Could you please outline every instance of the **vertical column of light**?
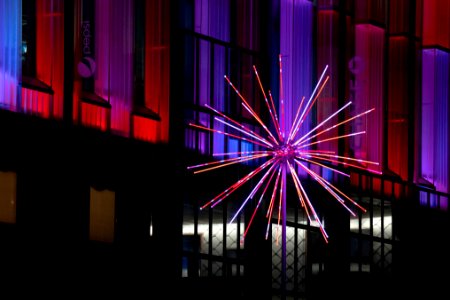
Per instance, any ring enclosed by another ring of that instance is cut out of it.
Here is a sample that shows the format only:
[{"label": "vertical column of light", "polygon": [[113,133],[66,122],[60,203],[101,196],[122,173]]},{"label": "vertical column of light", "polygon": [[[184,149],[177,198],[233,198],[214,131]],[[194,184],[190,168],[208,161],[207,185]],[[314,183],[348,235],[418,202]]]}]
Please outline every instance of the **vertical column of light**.
[{"label": "vertical column of light", "polygon": [[[339,34],[339,20],[340,16],[338,11],[334,10],[331,1],[319,1],[318,7],[317,24],[317,74],[320,74],[328,64],[328,73],[329,79],[317,101],[317,121],[320,122],[324,120],[338,109],[338,88],[339,90],[338,81],[339,72],[338,67],[338,56],[340,39]],[[338,152],[338,141],[334,140],[326,143],[317,144],[317,149]],[[332,175],[331,171],[322,168],[322,174],[327,178]],[[329,136],[338,135],[338,130],[334,129],[330,131]]]},{"label": "vertical column of light", "polygon": [[110,72],[109,77],[110,81],[109,85],[111,109],[111,130],[125,136],[129,135],[130,129],[130,116],[133,100],[133,62],[133,52],[134,42],[132,38],[134,35],[134,1],[130,0],[113,0],[111,12],[110,27],[108,31],[110,35]]},{"label": "vertical column of light", "polygon": [[21,15],[21,1],[0,0],[0,108],[6,108],[14,111],[18,110],[16,103],[19,103],[18,98],[18,85],[21,74],[21,48],[21,28],[22,24]]},{"label": "vertical column of light", "polygon": [[95,44],[97,71],[95,82],[95,90],[96,94],[109,101],[111,105],[111,131],[125,136],[129,134],[130,114],[132,105],[133,85],[133,38],[133,1],[128,0],[124,1],[114,0],[110,1],[102,0],[96,0],[95,7]]},{"label": "vertical column of light", "polygon": [[145,73],[144,77],[145,83],[145,106],[158,114],[161,119],[159,122],[151,121],[151,128],[143,128],[143,130],[149,131],[149,140],[155,142],[168,142],[169,136],[169,77],[170,63],[169,34],[170,14],[168,1],[160,0],[146,1],[145,8]]},{"label": "vertical column of light", "polygon": [[[422,18],[423,22],[422,33],[422,45],[424,49],[422,51],[422,102],[421,109],[422,113],[421,146],[421,176],[435,186],[438,191],[448,192],[450,176],[449,171],[449,123],[448,119],[449,115],[449,105],[450,97],[449,93],[450,61],[450,26],[449,22],[450,10],[450,2],[444,1],[426,0],[423,4],[423,11]],[[434,198],[430,200],[432,206],[437,205]],[[420,201],[426,202],[427,198]],[[441,207],[444,203],[440,203]]]},{"label": "vertical column of light", "polygon": [[[111,13],[112,11],[113,1],[105,0],[95,0],[93,24],[90,26],[94,28],[94,41],[96,70],[94,76],[94,91],[97,95],[111,103],[111,99],[112,93],[110,89],[111,78],[111,52],[116,49],[121,47],[118,45],[112,45],[111,37],[113,29],[111,25],[113,23]],[[90,122],[96,124],[99,120],[101,129],[106,124],[106,120],[103,119],[101,115],[96,117],[103,109],[97,109],[94,113],[93,109],[90,115]],[[94,117],[95,121],[91,119]]]},{"label": "vertical column of light", "polygon": [[[198,52],[196,64],[196,72],[194,78],[194,86],[199,88],[194,89],[194,98],[198,100],[198,105],[203,107],[206,103],[219,111],[225,112],[225,82],[223,77],[228,70],[225,65],[227,52],[224,47],[217,45],[212,42],[200,39],[197,44],[199,48],[194,51]],[[230,0],[195,0],[194,30],[198,33],[217,39],[228,42],[230,37]],[[203,153],[214,152],[224,152],[224,135],[217,133],[213,133],[213,149],[209,149],[209,133],[199,133],[199,147]],[[210,125],[211,119],[210,114],[203,113],[199,112],[199,120],[200,124],[222,131],[224,130],[224,125],[218,121]]]},{"label": "vertical column of light", "polygon": [[[282,131],[284,127],[284,138],[288,139],[289,133],[294,122],[297,111],[303,97],[308,97],[312,92],[312,79],[314,55],[313,52],[313,6],[312,2],[304,0],[282,0],[280,3],[280,51],[282,70],[280,77],[279,112],[280,121],[285,123],[281,125]],[[279,286],[284,297],[286,290],[291,290],[292,286],[288,285],[288,281],[293,279],[292,269],[288,272],[287,266],[286,215],[286,193],[283,193],[282,202],[282,228],[281,275],[273,285],[274,287]],[[297,137],[300,137],[311,129],[312,116],[309,113],[298,131]],[[282,179],[283,188],[286,192],[286,179],[287,165],[284,165],[282,174],[283,180]]]},{"label": "vertical column of light", "polygon": [[422,52],[422,138],[421,142],[422,146],[421,153],[422,177],[431,183],[440,191],[448,192],[449,174],[448,164],[449,154],[449,139],[448,134],[449,120],[448,103],[450,99],[449,94],[449,77],[450,57],[449,53],[436,49],[424,49]]},{"label": "vertical column of light", "polygon": [[62,118],[63,108],[64,50],[64,0],[38,0],[36,3],[36,45],[36,72],[37,78],[51,87],[53,91],[53,107],[49,107],[50,115],[57,118]]},{"label": "vertical column of light", "polygon": [[364,111],[372,108],[376,108],[374,112],[367,116],[366,120],[362,119],[353,124],[353,131],[366,131],[365,135],[354,138],[351,144],[356,157],[372,161],[379,162],[378,171],[383,164],[382,156],[383,146],[383,120],[384,70],[385,34],[385,28],[371,24],[374,23],[384,24],[384,6],[382,1],[372,1],[368,3],[364,1],[357,1],[355,4],[355,18],[357,23],[355,26],[355,56],[359,61],[358,71],[355,75],[355,111]]},{"label": "vertical column of light", "polygon": [[408,36],[409,30],[409,9],[410,1],[393,1],[389,3],[389,12],[388,55],[387,72],[388,80],[387,93],[388,97],[387,110],[387,131],[388,135],[387,144],[387,164],[389,169],[398,175],[404,180],[408,180],[408,162],[409,158],[408,143],[409,129],[411,125],[408,121],[410,97],[409,88],[409,81],[412,77],[408,75],[411,73],[413,65],[408,61],[409,57],[409,48],[410,44]]},{"label": "vertical column of light", "polygon": [[[295,115],[303,97],[309,97],[312,92],[312,78],[314,57],[313,48],[313,6],[312,2],[304,0],[299,0],[293,1],[283,0],[280,4],[280,51],[282,58],[282,65],[283,69],[282,80],[283,88],[282,86],[284,104],[285,113],[284,118],[286,131],[289,131],[295,117]],[[297,138],[308,132],[311,128],[312,116],[309,114],[298,131]],[[281,115],[281,106],[279,110]],[[278,104],[281,105],[281,100]]]}]

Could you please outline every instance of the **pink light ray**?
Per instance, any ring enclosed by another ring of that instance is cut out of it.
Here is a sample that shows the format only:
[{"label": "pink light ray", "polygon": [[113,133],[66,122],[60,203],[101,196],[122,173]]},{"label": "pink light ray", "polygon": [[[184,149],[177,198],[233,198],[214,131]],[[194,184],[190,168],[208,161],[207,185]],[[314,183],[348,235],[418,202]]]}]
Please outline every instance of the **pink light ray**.
[{"label": "pink light ray", "polygon": [[[300,162],[296,160],[295,160],[297,164],[298,164],[304,168],[308,169],[313,175],[319,177],[322,182],[330,187],[344,197],[354,205],[356,206],[364,212],[366,212],[366,209],[360,205],[355,201],[349,197],[328,181],[321,176],[315,172],[309,169]],[[343,199],[339,197],[341,200]],[[352,214],[355,216],[353,213]]]},{"label": "pink light ray", "polygon": [[280,140],[282,140],[281,134],[281,130],[277,114],[273,98],[270,90],[268,91],[269,95],[270,102],[274,111],[275,118],[277,122],[276,130],[278,131],[278,135],[280,136]]},{"label": "pink light ray", "polygon": [[194,174],[197,174],[209,171],[227,166],[234,164],[243,162],[259,158],[269,156],[266,154],[263,154],[259,155],[253,155],[245,157],[240,157],[228,159],[225,161],[229,161],[225,163],[217,162],[211,162],[206,164],[215,164],[220,163],[222,164],[213,167],[207,168],[200,170],[195,171]]},{"label": "pink light ray", "polygon": [[266,172],[248,196],[241,205],[239,209],[237,211],[232,218],[229,223],[230,224],[234,221],[237,216],[242,210],[249,200],[252,199],[255,194],[261,186],[272,170],[275,166],[275,164],[272,164],[271,166]]},{"label": "pink light ray", "polygon": [[326,65],[320,77],[318,82],[315,87],[304,109],[300,118],[301,119],[302,119],[306,112],[306,110],[308,107],[314,96],[316,92],[318,87],[320,86],[324,76],[328,68],[328,65]]},{"label": "pink light ray", "polygon": [[238,188],[244,184],[263,169],[264,167],[265,169],[265,165],[269,164],[274,159],[271,159],[256,169],[250,172],[244,177],[240,179],[222,192],[205,204],[200,208],[201,210],[207,207],[213,203],[220,200],[221,201],[232,193]]},{"label": "pink light ray", "polygon": [[305,99],[305,96],[303,96],[299,106],[298,107],[293,123],[293,124],[290,129],[290,132],[288,136],[288,144],[291,141],[293,133],[294,133],[296,126],[297,128],[297,123],[299,120],[299,115],[303,104]]},{"label": "pink light ray", "polygon": [[[298,176],[295,176],[296,179],[297,177],[297,183],[299,186],[301,191],[304,196],[305,203],[306,203],[310,210],[314,219],[318,224],[323,237],[327,244],[328,242],[328,235],[325,230],[323,225],[320,220],[311,202],[310,201],[308,196],[302,185],[300,180],[299,180]],[[296,174],[295,169],[293,173],[291,171],[291,174]]]},{"label": "pink light ray", "polygon": [[281,176],[281,166],[279,166],[278,174],[275,182],[272,194],[271,199],[268,210],[266,216],[268,218],[266,230],[265,238],[267,241],[273,212],[273,210],[276,194],[277,188],[278,188],[279,180]]},{"label": "pink light ray", "polygon": [[353,120],[360,117],[365,115],[375,110],[375,108],[373,108],[371,109],[366,111],[360,114],[345,120],[332,126],[327,128],[312,136],[304,140],[299,144],[301,144],[318,136],[340,126]]},{"label": "pink light ray", "polygon": [[274,152],[272,151],[239,151],[237,152],[229,152],[217,153],[213,153],[213,156],[222,156],[239,155],[256,154],[271,154]]},{"label": "pink light ray", "polygon": [[226,75],[224,77],[232,88],[233,88],[236,93],[241,99],[244,106],[249,112],[265,130],[269,135],[272,140],[278,145],[278,142],[271,132],[269,131],[267,127],[257,114],[251,107],[239,91],[233,84]]},{"label": "pink light ray", "polygon": [[300,138],[295,142],[294,141],[293,145],[297,145],[298,144],[312,133],[325,124],[331,119],[337,115],[343,110],[353,103],[350,101],[342,107],[328,117],[307,133]]},{"label": "pink light ray", "polygon": [[331,184],[322,177],[316,173],[309,169],[298,161],[296,160],[295,162],[309,173],[311,177],[312,177],[327,191],[346,209],[347,209],[352,216],[356,216],[355,212],[352,210],[346,205],[344,200],[331,189],[327,186]]},{"label": "pink light ray", "polygon": [[354,133],[338,136],[334,137],[322,140],[321,140],[307,144],[301,146],[298,148],[302,148],[310,146],[315,144],[319,144],[320,143],[329,141],[334,140],[350,137],[358,135],[364,134],[367,132],[365,131],[361,131],[359,132]]},{"label": "pink light ray", "polygon": [[201,125],[197,125],[192,123],[189,123],[189,126],[196,128],[202,129],[208,131],[222,134],[228,136],[238,139],[242,140],[255,144],[262,146],[266,148],[270,148],[268,146],[262,143],[252,140],[246,138],[233,134],[228,133],[218,130],[209,128]]},{"label": "pink light ray", "polygon": [[382,173],[382,172],[372,169],[367,168],[352,164],[336,160],[329,159],[321,157],[318,157],[313,155],[309,155],[309,157],[321,160],[332,162],[344,165],[344,166],[348,166],[359,169],[364,170],[377,174],[381,175]]},{"label": "pink light ray", "polygon": [[244,239],[248,232],[248,231],[250,228],[254,218],[266,192],[271,183],[276,171],[274,170],[271,175],[267,182],[265,187],[253,212],[248,225],[247,226],[243,235]]},{"label": "pink light ray", "polygon": [[218,114],[225,119],[229,121],[238,126],[245,131],[246,131],[251,134],[260,138],[261,139],[265,140],[264,138],[257,133],[248,128],[244,125],[227,116],[227,115],[213,108],[207,104],[205,104],[205,107],[209,108],[209,109]]},{"label": "pink light ray", "polygon": [[377,162],[370,161],[366,160],[353,158],[349,157],[334,155],[325,154],[321,153],[316,153],[313,155],[317,155],[321,156],[337,158],[354,161],[362,163],[378,165],[380,164]]},{"label": "pink light ray", "polygon": [[279,198],[278,215],[277,227],[276,238],[276,245],[278,245],[279,239],[280,229],[279,231],[280,226],[281,214],[282,206],[283,188],[281,188],[282,187],[284,186],[284,179],[282,175],[281,180],[281,187],[280,186],[279,193]]},{"label": "pink light ray", "polygon": [[263,138],[259,138],[259,137],[247,132],[246,131],[235,126],[227,122],[222,120],[217,117],[214,117],[215,120],[222,123],[223,124],[232,128],[249,136],[266,144],[269,148],[273,148],[275,146]]},{"label": "pink light ray", "polygon": [[327,166],[315,161],[307,159],[302,156],[297,156],[297,158],[313,164],[318,165],[324,168],[328,169],[332,171],[340,174],[347,177],[350,177],[350,175],[346,173],[331,167]]},{"label": "pink light ray", "polygon": [[291,137],[291,140],[294,139],[298,132],[301,127],[301,126],[308,115],[310,111],[314,105],[322,91],[329,79],[329,76],[327,76],[325,80],[322,84],[317,94],[312,101],[310,105],[308,102],[309,107],[307,106],[305,107],[304,112],[300,118],[298,123],[297,123],[294,131]]},{"label": "pink light ray", "polygon": [[308,218],[309,222],[312,222],[310,214],[307,206],[306,206],[304,198],[303,198],[301,190],[298,184],[298,181],[300,181],[297,175],[295,170],[291,164],[291,163],[288,162],[288,164],[292,178],[298,194],[300,202],[302,208],[304,208]]},{"label": "pink light ray", "polygon": [[270,106],[269,102],[268,101],[267,96],[265,92],[261,81],[257,70],[255,66],[253,65],[254,72],[255,74],[261,90],[263,94],[264,99],[269,112],[273,123],[276,129],[276,132],[280,140],[282,139],[280,131],[278,129],[279,129],[279,125],[278,121],[276,117],[276,110],[274,115],[274,112]]},{"label": "pink light ray", "polygon": [[286,127],[285,120],[285,116],[284,97],[284,93],[282,77],[282,57],[280,53],[279,55],[279,70],[280,90],[280,94],[281,114],[281,132],[283,140],[284,140],[285,136],[285,125]]}]

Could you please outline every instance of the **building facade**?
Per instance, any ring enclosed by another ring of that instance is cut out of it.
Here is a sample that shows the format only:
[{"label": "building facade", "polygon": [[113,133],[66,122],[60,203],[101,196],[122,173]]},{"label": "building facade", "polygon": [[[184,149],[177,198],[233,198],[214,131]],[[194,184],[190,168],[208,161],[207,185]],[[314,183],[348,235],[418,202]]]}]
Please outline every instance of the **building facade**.
[{"label": "building facade", "polygon": [[[114,288],[153,295],[161,291],[170,295],[175,292],[162,288],[166,282],[185,292],[186,297],[225,299],[273,298],[316,299],[330,292],[337,296],[356,297],[363,293],[382,298],[393,290],[415,289],[431,293],[442,291],[447,278],[436,274],[448,266],[448,233],[449,169],[450,1],[424,0],[409,1],[207,0],[16,0],[0,0],[0,140],[4,146],[0,152],[0,252],[5,259],[5,273],[26,283],[52,281],[67,289],[94,287],[99,293],[114,293]],[[269,239],[264,238],[266,218],[258,215],[245,241],[240,240],[257,202],[251,203],[233,223],[228,223],[250,191],[249,187],[212,209],[199,210],[206,202],[254,168],[251,162],[205,174],[193,175],[186,166],[225,157],[219,153],[258,151],[258,146],[235,137],[202,130],[188,124],[193,123],[222,132],[233,133],[207,105],[234,118],[259,135],[264,132],[238,100],[238,96],[223,78],[226,74],[264,121],[271,122],[252,66],[257,67],[263,85],[272,91],[277,106],[281,92],[286,100],[286,119],[292,121],[303,96],[310,96],[325,66],[328,66],[328,81],[302,129],[305,133],[349,101],[353,102],[345,118],[375,107],[374,112],[335,132],[368,131],[364,136],[320,144],[315,149],[379,162],[377,175],[366,170],[366,164],[343,168],[351,177],[345,180],[322,168],[316,169],[369,211],[352,217],[332,202],[304,175],[311,196],[320,200],[317,207],[331,237],[328,244],[323,242],[318,227],[310,222],[294,196],[287,197],[287,269],[283,275],[277,235],[277,218],[272,219]],[[277,55],[283,57],[283,78],[280,82]],[[52,277],[41,277],[42,269],[51,269]],[[406,278],[407,285],[398,284],[398,278]]]}]

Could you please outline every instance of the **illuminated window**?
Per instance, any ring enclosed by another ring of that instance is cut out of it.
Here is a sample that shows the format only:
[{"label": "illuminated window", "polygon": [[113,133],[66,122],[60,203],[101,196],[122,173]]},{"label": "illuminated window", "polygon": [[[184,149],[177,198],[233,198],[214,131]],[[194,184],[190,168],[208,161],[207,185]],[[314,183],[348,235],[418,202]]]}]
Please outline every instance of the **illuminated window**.
[{"label": "illuminated window", "polygon": [[0,172],[0,222],[8,223],[12,224],[16,223],[16,184],[17,180],[16,177],[16,173],[10,172]]},{"label": "illuminated window", "polygon": [[90,207],[89,230],[89,240],[111,243],[114,241],[115,225],[115,192],[108,190],[103,190],[99,191],[91,187],[90,192]]}]

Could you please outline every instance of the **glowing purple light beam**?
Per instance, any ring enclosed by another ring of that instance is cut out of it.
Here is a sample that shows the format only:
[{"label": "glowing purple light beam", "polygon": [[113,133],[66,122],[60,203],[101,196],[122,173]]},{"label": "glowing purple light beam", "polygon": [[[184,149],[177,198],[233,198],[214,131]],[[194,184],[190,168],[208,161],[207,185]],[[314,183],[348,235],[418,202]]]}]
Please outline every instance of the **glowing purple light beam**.
[{"label": "glowing purple light beam", "polygon": [[241,98],[242,102],[242,104],[257,121],[264,129],[269,135],[272,140],[277,144],[279,143],[264,123],[260,118],[257,113],[253,110],[246,100],[241,94],[238,89],[237,89],[226,75],[224,77],[229,84],[240,98]]},{"label": "glowing purple light beam", "polygon": [[264,99],[269,112],[273,123],[276,129],[277,129],[276,132],[280,140],[282,139],[281,133],[279,127],[278,119],[276,115],[276,109],[272,110],[271,106],[268,101],[267,97],[262,84],[257,70],[255,66],[253,65],[254,72],[256,76],[261,90],[263,94]]},{"label": "glowing purple light beam", "polygon": [[[208,105],[209,104],[205,104],[206,107],[218,114],[225,119],[238,126],[243,130],[247,132],[248,134],[256,136],[260,139],[266,140],[265,139],[255,132],[248,128],[242,124],[236,121],[222,113]],[[270,146],[273,147],[273,145]]]}]

